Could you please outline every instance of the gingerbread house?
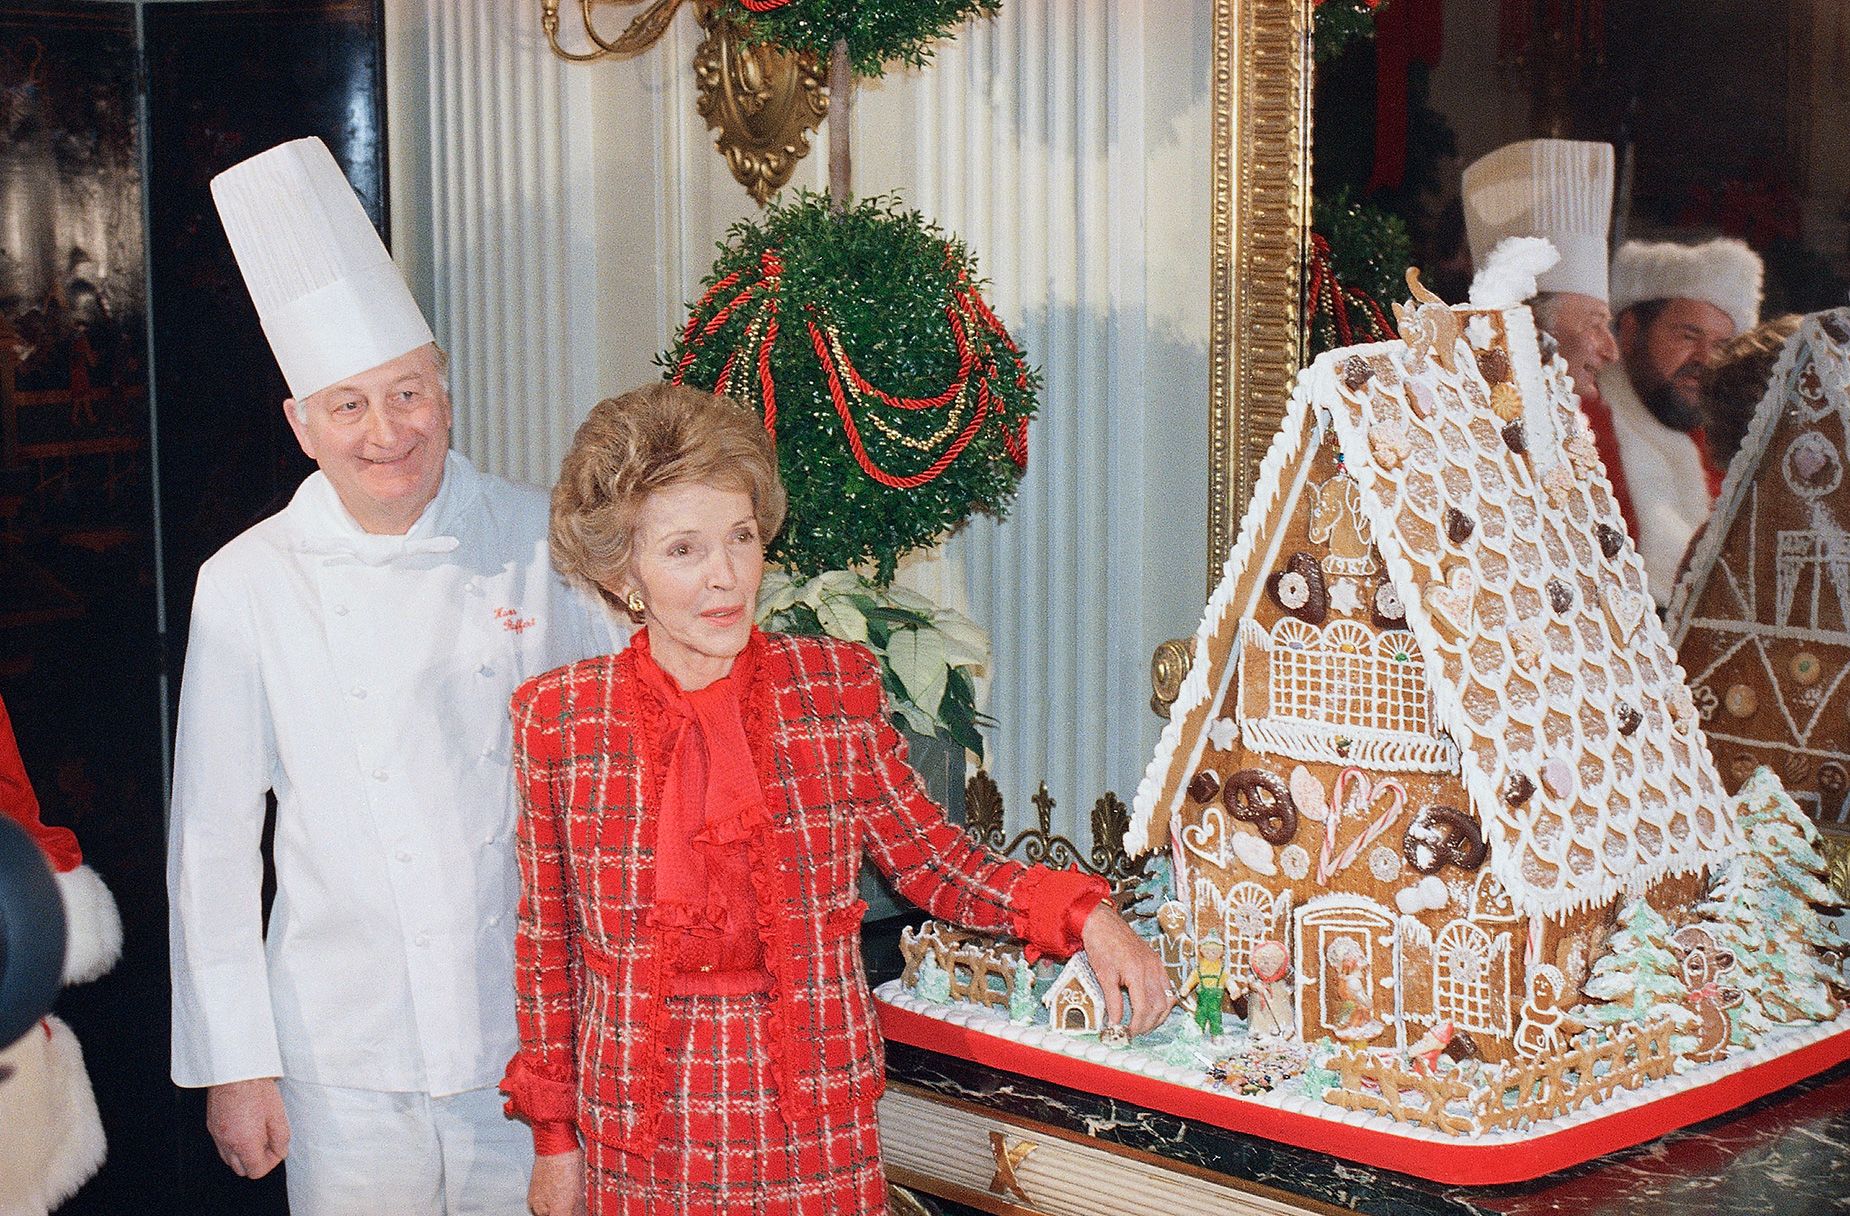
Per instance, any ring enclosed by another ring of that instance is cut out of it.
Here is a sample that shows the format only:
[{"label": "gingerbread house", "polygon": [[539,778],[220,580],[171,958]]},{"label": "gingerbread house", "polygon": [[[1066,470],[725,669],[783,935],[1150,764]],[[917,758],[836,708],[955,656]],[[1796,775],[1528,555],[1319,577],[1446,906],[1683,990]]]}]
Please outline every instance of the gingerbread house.
[{"label": "gingerbread house", "polygon": [[1808,316],[1788,340],[1723,487],[1714,515],[1693,549],[1672,598],[1668,627],[1690,681],[1716,765],[1728,790],[1737,791],[1761,763],[1780,775],[1789,793],[1822,825],[1850,832],[1850,584],[1850,485],[1844,476],[1850,441],[1850,307]]},{"label": "gingerbread house", "polygon": [[1647,893],[1667,907],[1695,899],[1704,869],[1738,843],[1684,677],[1645,590],[1643,572],[1558,359],[1544,360],[1528,308],[1451,308],[1417,289],[1424,302],[1401,309],[1401,340],[1328,353],[1302,374],[1194,643],[1193,665],[1135,800],[1126,846],[1133,855],[1167,848],[1192,935],[1219,930],[1229,945],[1229,973],[1243,974],[1258,942],[1280,940],[1292,952],[1298,1035],[1403,1049],[1445,1022],[1490,1060],[1532,1055],[1561,1039],[1538,1026],[1575,1001],[1621,897]]}]

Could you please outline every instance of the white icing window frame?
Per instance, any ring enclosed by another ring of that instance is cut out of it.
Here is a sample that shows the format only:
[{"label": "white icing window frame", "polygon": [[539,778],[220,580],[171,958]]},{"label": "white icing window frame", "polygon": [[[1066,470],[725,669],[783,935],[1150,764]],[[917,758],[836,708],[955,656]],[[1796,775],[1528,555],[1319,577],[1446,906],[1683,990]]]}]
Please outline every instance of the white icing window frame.
[{"label": "white icing window frame", "polygon": [[[1489,932],[1468,920],[1454,919],[1446,924],[1435,938],[1432,950],[1434,1012],[1439,1021],[1448,1020],[1467,1031],[1509,1038],[1511,940],[1508,931],[1493,937]],[[1460,947],[1471,949],[1482,959],[1483,973],[1475,979],[1456,975],[1450,961],[1453,951]]]},{"label": "white icing window frame", "polygon": [[[1237,643],[1241,669],[1234,715],[1247,750],[1300,760],[1394,771],[1457,773],[1460,753],[1452,740],[1438,729],[1423,656],[1411,631],[1395,630],[1377,634],[1359,622],[1339,619],[1320,629],[1294,617],[1283,617],[1268,632],[1250,617],[1241,622]],[[1412,694],[1416,706],[1407,721],[1370,722],[1368,708],[1393,703],[1392,694]],[[1264,684],[1265,705],[1248,707],[1247,688],[1252,683]],[[1408,658],[1396,661],[1389,648],[1403,648]]]},{"label": "white icing window frame", "polygon": [[[1282,927],[1289,924],[1291,898],[1289,889],[1270,890],[1261,883],[1249,880],[1237,882],[1220,893],[1207,879],[1196,877],[1192,902],[1198,925],[1202,923],[1201,913],[1204,909],[1212,915],[1214,922],[1209,931],[1218,931],[1224,944],[1227,974],[1243,982],[1249,971],[1252,951],[1258,943],[1268,940],[1283,940]],[[1254,909],[1262,923],[1258,934],[1240,933],[1233,919],[1236,909]]]}]

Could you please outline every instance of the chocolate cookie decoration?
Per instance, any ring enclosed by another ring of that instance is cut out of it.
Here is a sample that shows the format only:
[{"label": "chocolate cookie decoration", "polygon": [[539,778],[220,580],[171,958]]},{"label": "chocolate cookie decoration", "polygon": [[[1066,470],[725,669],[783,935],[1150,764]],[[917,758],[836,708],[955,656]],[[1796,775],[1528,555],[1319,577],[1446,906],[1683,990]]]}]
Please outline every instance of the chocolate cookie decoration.
[{"label": "chocolate cookie decoration", "polygon": [[1835,760],[1827,760],[1820,765],[1817,774],[1817,785],[1820,795],[1826,801],[1823,809],[1826,819],[1832,818],[1836,809],[1840,806],[1845,794],[1850,792],[1850,772],[1843,763]]},{"label": "chocolate cookie decoration", "polygon": [[1483,863],[1488,851],[1476,822],[1456,808],[1430,804],[1419,811],[1407,828],[1403,843],[1403,854],[1409,865],[1422,874],[1434,874],[1448,864],[1467,870],[1474,870]]},{"label": "chocolate cookie decoration", "polygon": [[1359,356],[1351,355],[1344,360],[1341,366],[1341,373],[1344,385],[1354,392],[1363,388],[1374,375],[1373,370],[1364,359]]},{"label": "chocolate cookie decoration", "polygon": [[1641,711],[1632,705],[1621,702],[1617,707],[1615,715],[1620,733],[1624,736],[1629,736],[1636,732],[1642,722],[1643,718]]},{"label": "chocolate cookie decoration", "polygon": [[1321,627],[1328,617],[1329,598],[1319,561],[1314,555],[1299,550],[1288,559],[1285,570],[1272,576],[1268,581],[1268,591],[1277,604],[1291,614],[1313,625]]},{"label": "chocolate cookie decoration", "polygon": [[1461,544],[1470,537],[1475,528],[1475,521],[1471,516],[1455,507],[1448,507],[1445,512],[1444,523],[1447,536],[1455,544]]},{"label": "chocolate cookie decoration", "polygon": [[1403,628],[1405,624],[1405,609],[1403,601],[1398,591],[1393,584],[1385,581],[1378,585],[1374,593],[1372,602],[1373,622],[1377,627],[1392,628]]},{"label": "chocolate cookie decoration", "polygon": [[1211,770],[1204,769],[1197,772],[1187,788],[1188,798],[1200,803],[1208,803],[1220,792],[1221,783],[1217,774]]},{"label": "chocolate cookie decoration", "polygon": [[1552,577],[1547,581],[1546,589],[1551,608],[1558,614],[1563,614],[1569,611],[1573,603],[1574,595],[1572,588],[1559,578]]},{"label": "chocolate cookie decoration", "polygon": [[1535,783],[1528,775],[1514,772],[1507,780],[1504,793],[1504,800],[1512,805],[1522,805],[1535,793]]},{"label": "chocolate cookie decoration", "polygon": [[1285,782],[1270,772],[1260,769],[1243,769],[1229,777],[1222,792],[1223,803],[1235,819],[1254,825],[1262,839],[1275,846],[1285,845],[1295,836],[1298,825],[1297,809]]},{"label": "chocolate cookie decoration", "polygon": [[1528,450],[1525,431],[1521,421],[1511,421],[1501,428],[1501,435],[1507,447],[1513,452],[1519,455],[1526,454]]},{"label": "chocolate cookie decoration", "polygon": [[1596,534],[1601,551],[1607,559],[1615,558],[1623,544],[1624,535],[1620,530],[1603,523],[1596,528]]},{"label": "chocolate cookie decoration", "polygon": [[1506,382],[1511,378],[1511,366],[1507,354],[1499,349],[1490,349],[1479,354],[1478,359],[1479,370],[1487,382],[1494,385]]}]

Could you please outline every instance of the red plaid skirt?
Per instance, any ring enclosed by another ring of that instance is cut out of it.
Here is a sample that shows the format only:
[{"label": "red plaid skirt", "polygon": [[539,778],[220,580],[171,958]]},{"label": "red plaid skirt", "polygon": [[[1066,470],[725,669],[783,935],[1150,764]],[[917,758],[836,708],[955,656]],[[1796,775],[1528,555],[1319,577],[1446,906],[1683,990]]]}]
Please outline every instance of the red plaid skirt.
[{"label": "red plaid skirt", "polygon": [[756,1213],[771,1216],[878,1216],[888,1209],[875,1120],[857,1120],[848,1112],[826,1116],[818,1128],[795,1135],[777,1112],[765,994],[668,996],[665,1002],[673,1028],[664,1046],[673,1062],[661,1138],[649,1160],[592,1142],[586,1146],[589,1216],[701,1216],[722,1213]]}]

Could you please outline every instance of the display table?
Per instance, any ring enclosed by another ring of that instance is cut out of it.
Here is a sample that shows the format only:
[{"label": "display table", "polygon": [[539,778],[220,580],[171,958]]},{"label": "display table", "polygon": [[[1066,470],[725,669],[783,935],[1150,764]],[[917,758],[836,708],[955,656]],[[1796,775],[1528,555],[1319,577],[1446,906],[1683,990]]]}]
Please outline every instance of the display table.
[{"label": "display table", "polygon": [[[1526,1183],[1474,1188],[1448,1186],[1227,1130],[894,1042],[888,1048],[889,1093],[882,1106],[882,1134],[890,1178],[908,1190],[990,1212],[1114,1216],[1352,1211],[1397,1216],[1414,1213],[1613,1213],[1767,1213],[1771,1216],[1850,1211],[1850,1063],[1728,1113],[1621,1152]],[[884,935],[869,928],[868,961],[876,980],[895,971],[896,950],[881,951]]]}]

